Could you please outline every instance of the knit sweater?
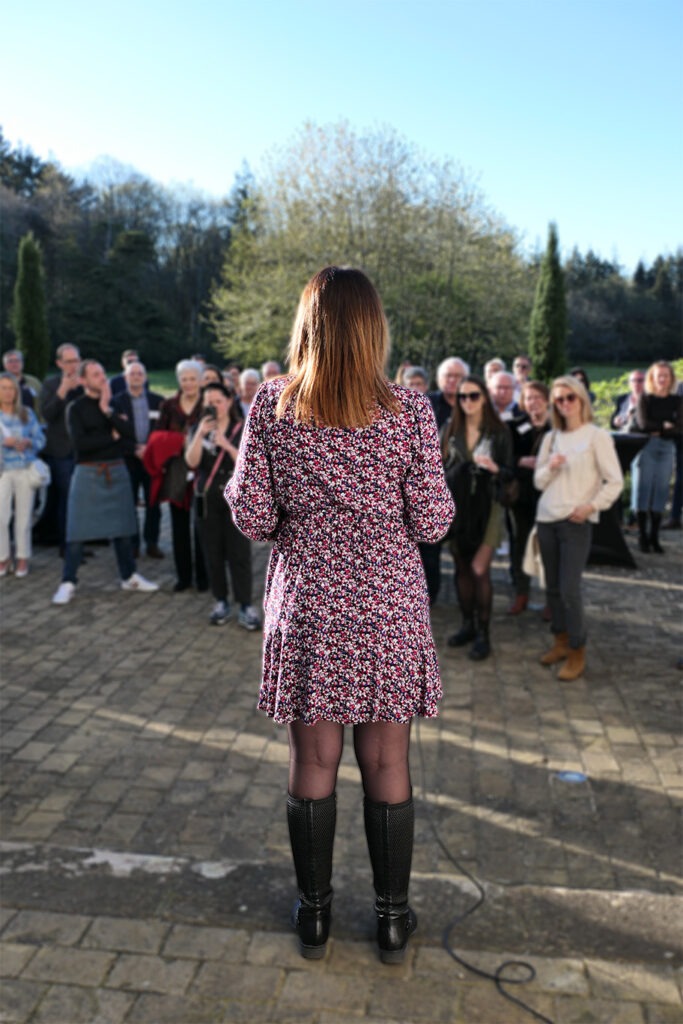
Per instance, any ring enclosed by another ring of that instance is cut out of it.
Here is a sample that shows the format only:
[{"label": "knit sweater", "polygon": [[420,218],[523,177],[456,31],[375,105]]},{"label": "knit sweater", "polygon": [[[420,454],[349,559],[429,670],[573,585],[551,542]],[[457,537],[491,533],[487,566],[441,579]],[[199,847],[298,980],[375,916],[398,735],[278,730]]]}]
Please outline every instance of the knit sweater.
[{"label": "knit sweater", "polygon": [[[623,476],[612,438],[608,432],[589,422],[572,431],[553,430],[542,442],[534,475],[534,484],[542,493],[538,503],[536,517],[538,522],[555,522],[567,519],[576,507],[585,504],[592,504],[595,510],[589,518],[593,522],[598,522],[599,512],[611,507],[623,489]],[[560,467],[554,470],[549,467],[551,456],[558,453],[564,455],[567,461]]]}]

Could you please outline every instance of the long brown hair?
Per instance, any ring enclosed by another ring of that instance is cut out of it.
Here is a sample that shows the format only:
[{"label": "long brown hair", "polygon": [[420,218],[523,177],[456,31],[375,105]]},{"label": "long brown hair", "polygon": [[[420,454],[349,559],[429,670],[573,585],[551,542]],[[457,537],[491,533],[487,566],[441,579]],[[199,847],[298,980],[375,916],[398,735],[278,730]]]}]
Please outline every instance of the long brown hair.
[{"label": "long brown hair", "polygon": [[329,266],[316,273],[303,290],[292,332],[288,355],[290,372],[295,377],[284,389],[278,402],[277,415],[281,417],[290,406],[297,421],[335,427],[363,427],[373,422],[378,405],[396,413],[400,407],[383,374],[389,346],[389,330],[381,302],[372,282],[358,269]]},{"label": "long brown hair", "polygon": [[[498,416],[494,408],[488,391],[484,381],[480,376],[469,374],[460,381],[458,388],[458,395],[464,384],[468,383],[476,385],[482,395],[482,414],[481,427],[482,433],[490,435],[498,433],[507,429]],[[462,411],[461,404],[456,394],[456,399],[448,426],[443,435],[442,444],[442,453],[445,458],[448,454],[449,442],[451,437],[464,432],[465,428],[466,418]]]}]

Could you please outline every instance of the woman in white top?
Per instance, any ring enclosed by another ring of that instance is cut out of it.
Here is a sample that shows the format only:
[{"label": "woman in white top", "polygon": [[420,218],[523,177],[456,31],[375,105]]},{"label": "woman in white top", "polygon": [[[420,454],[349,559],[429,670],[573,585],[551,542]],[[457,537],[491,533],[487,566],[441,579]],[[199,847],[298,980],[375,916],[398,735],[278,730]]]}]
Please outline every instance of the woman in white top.
[{"label": "woman in white top", "polygon": [[554,381],[551,389],[552,431],[544,439],[539,452],[534,477],[535,486],[541,492],[536,515],[539,543],[546,576],[547,597],[552,617],[551,629],[555,636],[554,646],[540,658],[542,664],[549,665],[564,661],[557,679],[573,680],[582,674],[585,666],[586,631],[580,579],[588,560],[593,523],[597,522],[601,511],[610,507],[623,490],[623,477],[611,434],[593,424],[590,398],[581,381],[573,376],[561,376]]}]

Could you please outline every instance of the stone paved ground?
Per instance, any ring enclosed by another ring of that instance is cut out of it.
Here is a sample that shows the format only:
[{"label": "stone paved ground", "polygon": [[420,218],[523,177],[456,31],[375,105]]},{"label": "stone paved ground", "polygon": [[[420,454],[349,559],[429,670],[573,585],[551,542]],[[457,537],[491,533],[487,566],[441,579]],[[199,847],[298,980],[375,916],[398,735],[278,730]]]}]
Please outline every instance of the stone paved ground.
[{"label": "stone paved ground", "polygon": [[[508,600],[504,563],[497,563],[493,658],[476,666],[444,644],[456,618],[450,580],[432,614],[446,688],[441,717],[416,728],[413,761],[417,815],[412,897],[421,925],[402,967],[381,966],[372,944],[371,883],[363,834],[358,772],[348,743],[340,776],[333,935],[323,962],[302,961],[286,924],[294,886],[284,812],[287,752],[285,732],[255,711],[261,638],[236,628],[208,626],[208,595],[173,594],[171,564],[141,560],[140,569],[163,584],[160,594],[123,594],[116,585],[113,553],[102,546],[83,569],[75,602],[61,609],[50,605],[60,566],[54,550],[39,549],[27,580],[0,580],[2,623],[2,909],[0,920],[1,1021],[19,1024],[188,1024],[231,1021],[337,1024],[354,1021],[507,1024],[534,1019],[498,994],[493,983],[468,971],[444,950],[442,934],[477,898],[462,867],[482,881],[484,905],[449,931],[455,953],[491,974],[504,959],[528,959],[537,971],[534,981],[513,991],[555,1024],[670,1024],[682,1022],[683,884],[681,877],[680,673],[674,665],[682,653],[683,536],[666,533],[667,557],[637,556],[638,570],[592,566],[585,582],[591,633],[586,678],[564,686],[536,662],[549,637],[536,611],[510,621],[503,613]],[[268,551],[259,546],[256,552],[260,580]],[[568,781],[562,772],[583,773],[585,781]]]}]

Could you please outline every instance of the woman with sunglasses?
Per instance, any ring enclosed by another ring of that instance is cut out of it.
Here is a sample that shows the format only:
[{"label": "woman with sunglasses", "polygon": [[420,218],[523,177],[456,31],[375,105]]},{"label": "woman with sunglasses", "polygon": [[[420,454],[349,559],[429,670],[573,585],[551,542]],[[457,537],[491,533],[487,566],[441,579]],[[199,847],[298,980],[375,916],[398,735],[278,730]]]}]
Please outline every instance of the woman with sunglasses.
[{"label": "woman with sunglasses", "polygon": [[555,637],[553,647],[540,658],[541,664],[552,665],[564,660],[557,679],[574,680],[584,673],[586,630],[581,585],[582,574],[588,561],[593,523],[598,521],[599,513],[612,505],[623,489],[623,476],[611,435],[594,424],[590,398],[584,386],[577,377],[567,375],[556,379],[551,387],[552,432],[543,439],[538,456],[534,477],[535,486],[541,491],[536,517],[539,543],[546,577],[547,598],[551,613],[551,629]]},{"label": "woman with sunglasses", "polygon": [[483,380],[476,375],[467,375],[460,383],[451,420],[442,430],[442,454],[447,481],[455,498],[458,513],[448,537],[456,568],[456,589],[462,617],[462,628],[448,639],[449,646],[458,647],[473,642],[468,655],[473,660],[482,660],[489,656],[491,650],[489,632],[492,605],[491,560],[503,534],[503,509],[498,499],[500,486],[512,477],[512,440],[507,426],[497,416]]}]

